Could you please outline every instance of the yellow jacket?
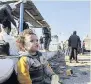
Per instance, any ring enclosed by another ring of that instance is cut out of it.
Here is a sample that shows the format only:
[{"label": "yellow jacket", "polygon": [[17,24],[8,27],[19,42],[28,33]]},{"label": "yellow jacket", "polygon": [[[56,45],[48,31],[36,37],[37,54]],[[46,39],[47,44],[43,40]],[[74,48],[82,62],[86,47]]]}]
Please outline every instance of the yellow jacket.
[{"label": "yellow jacket", "polygon": [[[27,58],[28,57],[24,56],[23,57],[22,56],[18,62],[17,69],[18,75],[18,79],[20,83],[21,84],[32,84],[32,80],[31,80],[30,76],[29,72],[30,74],[29,69],[29,67],[27,62]],[[54,74],[54,73],[48,63],[46,67],[45,65],[45,69],[46,73],[50,75],[50,76]]]},{"label": "yellow jacket", "polygon": [[17,69],[18,75],[18,79],[20,83],[21,84],[32,84],[32,81],[30,77],[28,67],[26,61],[27,57],[21,57],[19,61],[18,62]]}]

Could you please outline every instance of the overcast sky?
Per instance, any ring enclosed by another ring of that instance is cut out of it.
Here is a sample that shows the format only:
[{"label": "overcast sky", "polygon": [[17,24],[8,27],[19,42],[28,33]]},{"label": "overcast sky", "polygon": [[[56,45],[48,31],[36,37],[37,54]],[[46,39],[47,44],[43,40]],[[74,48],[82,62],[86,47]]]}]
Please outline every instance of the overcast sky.
[{"label": "overcast sky", "polygon": [[62,0],[56,1],[57,0],[53,1],[52,0],[50,1],[51,0],[47,1],[49,0],[45,1],[41,1],[37,0],[39,1],[33,1],[35,5],[40,12],[41,14],[48,23],[50,26],[52,30],[52,34],[54,35],[55,34],[60,35],[60,39],[63,40],[64,40],[68,39],[71,34],[72,34],[74,30],[76,30],[78,34],[81,38],[82,40],[90,31],[90,2],[88,1],[60,1]]}]

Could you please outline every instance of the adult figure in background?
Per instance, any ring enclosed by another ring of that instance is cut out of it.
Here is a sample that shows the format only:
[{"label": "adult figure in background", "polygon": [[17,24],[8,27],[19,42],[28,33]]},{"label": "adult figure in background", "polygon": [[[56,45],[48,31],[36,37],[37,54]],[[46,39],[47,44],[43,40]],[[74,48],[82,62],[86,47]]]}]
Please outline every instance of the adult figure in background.
[{"label": "adult figure in background", "polygon": [[83,40],[82,47],[82,54],[84,54],[85,48],[85,42]]},{"label": "adult figure in background", "polygon": [[61,43],[60,42],[61,45],[61,49],[63,53],[64,51],[64,44],[62,40]]},{"label": "adult figure in background", "polygon": [[[28,26],[27,22],[23,21],[23,30],[28,29],[29,29],[29,24]],[[21,21],[18,21],[18,29],[20,27],[20,23],[19,22]]]},{"label": "adult figure in background", "polygon": [[43,47],[43,37],[41,35],[40,40],[40,48],[42,51]]},{"label": "adult figure in background", "polygon": [[[7,33],[8,35],[11,31],[11,23],[16,27],[17,27],[16,23],[12,14],[13,14],[13,12],[16,8],[16,7],[20,2],[20,0],[19,1],[13,4],[13,6],[12,6],[9,4],[5,4],[1,6],[0,7],[0,24],[3,24],[3,27]],[[18,31],[18,28],[17,29]]]},{"label": "adult figure in background", "polygon": [[71,63],[72,57],[76,62],[77,64],[78,62],[77,58],[78,50],[81,46],[81,44],[80,37],[77,35],[75,34],[78,32],[74,31],[73,33],[69,38],[68,42],[68,46],[71,47],[72,51],[71,49],[70,61]]},{"label": "adult figure in background", "polygon": [[29,26],[24,20],[23,25],[23,30],[28,29],[29,29]]},{"label": "adult figure in background", "polygon": [[44,27],[42,30],[44,41],[44,49],[48,51],[49,51],[49,47],[51,40],[51,32],[50,28]]},{"label": "adult figure in background", "polygon": [[6,31],[7,29],[8,34],[11,30],[11,21],[16,28],[16,23],[12,15],[12,7],[11,9],[10,5],[6,4],[4,6],[3,4],[0,8],[0,23],[3,24],[3,27]]},{"label": "adult figure in background", "polygon": [[3,28],[8,35],[10,34],[11,30],[11,23],[7,18],[3,23]]}]

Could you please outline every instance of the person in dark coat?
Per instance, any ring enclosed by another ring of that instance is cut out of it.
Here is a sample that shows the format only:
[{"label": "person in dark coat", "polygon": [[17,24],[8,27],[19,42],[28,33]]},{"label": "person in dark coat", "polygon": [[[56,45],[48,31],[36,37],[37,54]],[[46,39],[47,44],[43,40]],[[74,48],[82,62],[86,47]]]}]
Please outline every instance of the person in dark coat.
[{"label": "person in dark coat", "polygon": [[49,51],[49,45],[51,41],[51,32],[50,28],[44,27],[42,30],[43,34],[44,38],[43,36],[44,40],[44,49]]},{"label": "person in dark coat", "polygon": [[7,18],[3,23],[3,25],[2,26],[6,33],[9,35],[11,31],[11,23]]},{"label": "person in dark coat", "polygon": [[82,46],[82,54],[84,54],[85,48],[85,41],[83,41]]},{"label": "person in dark coat", "polygon": [[3,26],[3,27],[7,32],[9,34],[11,30],[11,21],[12,23],[16,28],[16,23],[12,14],[12,8],[9,6],[11,5],[5,4],[1,6],[0,9],[0,22]]},{"label": "person in dark coat", "polygon": [[68,46],[71,47],[72,51],[71,49],[70,61],[71,63],[72,58],[77,62],[78,62],[77,58],[78,50],[81,46],[81,42],[80,37],[76,35],[76,30],[75,32],[74,30],[73,35],[70,36],[68,42]]},{"label": "person in dark coat", "polygon": [[6,4],[5,4],[1,6],[0,9],[0,23],[2,23],[8,19],[11,23],[12,22],[15,27],[16,25],[16,23],[12,15],[12,9],[10,5]]},{"label": "person in dark coat", "polygon": [[43,48],[42,44],[43,46],[43,37],[41,35],[40,40],[40,47],[41,51]]},{"label": "person in dark coat", "polygon": [[18,29],[15,21],[13,16],[13,12],[16,8],[17,5],[21,3],[21,0],[19,0],[19,1],[13,4],[13,6],[12,6],[9,4],[4,4],[1,6],[0,7],[0,24],[4,25],[3,26],[3,27],[7,33],[8,35],[11,31],[11,22],[17,29],[18,32]]},{"label": "person in dark coat", "polygon": [[24,20],[23,25],[23,30],[28,29],[29,29],[29,26]]},{"label": "person in dark coat", "polygon": [[[28,29],[29,29],[29,26],[26,21],[23,21],[23,30]],[[20,21],[18,21],[18,29],[20,26]]]}]

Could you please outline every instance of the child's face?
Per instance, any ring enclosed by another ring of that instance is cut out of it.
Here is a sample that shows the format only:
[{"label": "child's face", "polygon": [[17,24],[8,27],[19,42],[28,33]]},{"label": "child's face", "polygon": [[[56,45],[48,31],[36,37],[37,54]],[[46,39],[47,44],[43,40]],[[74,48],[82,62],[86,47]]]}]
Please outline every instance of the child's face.
[{"label": "child's face", "polygon": [[25,48],[28,49],[26,50],[30,52],[34,52],[38,51],[39,46],[38,41],[38,40],[37,36],[33,34],[31,35],[27,34],[26,36],[25,34]]}]

